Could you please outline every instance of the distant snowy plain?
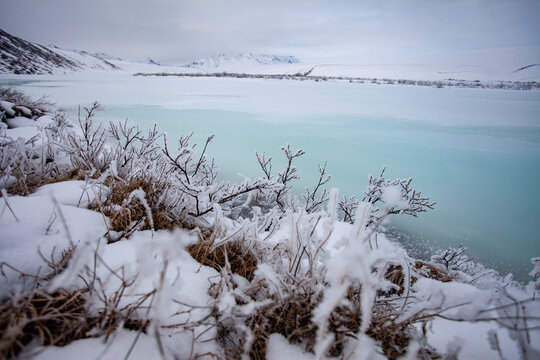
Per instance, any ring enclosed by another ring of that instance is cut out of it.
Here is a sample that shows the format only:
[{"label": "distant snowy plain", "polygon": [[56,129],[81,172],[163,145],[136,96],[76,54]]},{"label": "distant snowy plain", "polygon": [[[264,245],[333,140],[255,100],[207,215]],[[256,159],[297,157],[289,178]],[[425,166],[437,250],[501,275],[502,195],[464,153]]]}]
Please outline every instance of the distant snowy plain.
[{"label": "distant snowy plain", "polygon": [[470,255],[505,274],[511,271],[518,280],[527,281],[531,257],[540,255],[540,221],[537,205],[540,195],[540,92],[419,87],[415,86],[352,84],[341,82],[320,83],[292,81],[212,78],[134,77],[128,72],[95,72],[48,76],[0,76],[0,85],[17,87],[34,97],[45,95],[75,116],[79,105],[85,106],[96,100],[106,107],[98,116],[103,121],[126,119],[144,129],[155,124],[172,139],[194,131],[194,139],[200,144],[209,134],[216,134],[208,153],[215,157],[223,177],[238,181],[239,175],[251,177],[260,175],[253,150],[273,155],[275,172],[284,164],[279,147],[288,143],[294,148],[303,148],[307,154],[297,163],[302,180],[296,188],[297,193],[314,184],[318,164],[328,163],[327,171],[334,176],[331,185],[347,195],[361,194],[369,173],[377,174],[387,165],[387,177],[413,177],[413,186],[437,202],[436,209],[415,219],[401,219],[393,221],[406,247],[420,254],[431,248],[443,248],[462,244],[470,249]]}]

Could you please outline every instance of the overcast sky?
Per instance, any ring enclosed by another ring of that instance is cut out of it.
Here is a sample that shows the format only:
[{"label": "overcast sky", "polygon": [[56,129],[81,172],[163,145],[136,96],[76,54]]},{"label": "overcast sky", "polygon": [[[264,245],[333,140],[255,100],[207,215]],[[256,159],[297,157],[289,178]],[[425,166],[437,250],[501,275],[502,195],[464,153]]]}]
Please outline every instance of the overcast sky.
[{"label": "overcast sky", "polygon": [[127,59],[144,60],[149,57],[167,63],[182,63],[218,53],[254,52],[296,56],[305,62],[332,63],[358,63],[404,61],[424,57],[444,58],[448,54],[465,51],[499,48],[513,48],[516,54],[523,52],[531,53],[540,60],[540,0],[514,0],[382,1],[265,0],[0,0],[0,28],[12,34],[34,42],[92,51],[100,51]]}]

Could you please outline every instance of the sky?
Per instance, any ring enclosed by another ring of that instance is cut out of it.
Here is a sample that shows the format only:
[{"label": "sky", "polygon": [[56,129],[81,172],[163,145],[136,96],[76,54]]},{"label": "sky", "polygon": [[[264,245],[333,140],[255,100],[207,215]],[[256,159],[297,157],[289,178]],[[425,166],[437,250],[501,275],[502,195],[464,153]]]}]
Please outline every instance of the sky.
[{"label": "sky", "polygon": [[477,54],[492,49],[505,49],[512,54],[540,60],[540,0],[456,0],[448,1],[426,0],[392,1],[287,0],[66,0],[0,0],[0,28],[18,37],[41,44],[54,44],[63,48],[105,52],[125,59],[140,60],[151,58],[165,63],[179,64],[220,53],[230,54],[248,52],[281,55],[294,55],[304,62],[323,63],[385,63],[415,61],[419,59],[443,59],[456,54]]}]

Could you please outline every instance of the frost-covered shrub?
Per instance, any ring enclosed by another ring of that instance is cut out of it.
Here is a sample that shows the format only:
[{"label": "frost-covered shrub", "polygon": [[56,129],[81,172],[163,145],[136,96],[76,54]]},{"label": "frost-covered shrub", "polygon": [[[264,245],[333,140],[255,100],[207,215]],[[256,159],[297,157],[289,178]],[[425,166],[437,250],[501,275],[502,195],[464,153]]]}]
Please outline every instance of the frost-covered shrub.
[{"label": "frost-covered shrub", "polygon": [[3,111],[1,113],[3,117],[17,117],[27,119],[35,126],[35,131],[28,132],[29,136],[27,138],[11,136],[8,132],[8,127],[5,122],[0,122],[0,188],[9,188],[11,192],[26,194],[30,193],[37,187],[49,181],[62,177],[67,173],[71,166],[66,160],[66,154],[62,151],[63,134],[71,126],[66,117],[63,113],[50,113],[52,104],[44,99],[35,101],[15,90],[0,88],[0,99]]},{"label": "frost-covered shrub", "polygon": [[[389,180],[384,178],[385,167],[377,178],[371,175],[368,178],[369,184],[364,191],[362,201],[359,200],[356,195],[349,197],[342,195],[339,201],[339,207],[341,218],[345,221],[351,223],[355,222],[355,212],[361,202],[372,204],[368,220],[367,221],[367,226],[378,225],[389,215],[394,214],[406,214],[416,217],[421,213],[433,208],[436,203],[431,201],[428,197],[423,197],[421,193],[411,187],[412,178]],[[384,208],[379,207],[380,203],[384,205]]]},{"label": "frost-covered shrub", "polygon": [[533,297],[533,302],[536,298],[536,295],[540,288],[540,258],[536,257],[531,259],[531,263],[533,264],[533,270],[528,274],[534,279],[530,282],[529,283],[528,288],[531,293],[532,291]]},{"label": "frost-covered shrub", "polygon": [[441,250],[432,255],[430,262],[444,266],[445,270],[455,271],[459,270],[464,271],[465,269],[465,265],[472,260],[466,253],[468,249],[462,245],[457,248],[450,248],[445,250]]}]

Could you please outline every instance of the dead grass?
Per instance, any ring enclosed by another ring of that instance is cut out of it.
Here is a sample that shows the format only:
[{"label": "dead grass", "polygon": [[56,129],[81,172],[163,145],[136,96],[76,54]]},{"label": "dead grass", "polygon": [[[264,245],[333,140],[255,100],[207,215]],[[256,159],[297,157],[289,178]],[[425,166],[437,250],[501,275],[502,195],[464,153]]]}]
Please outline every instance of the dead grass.
[{"label": "dead grass", "polygon": [[[114,309],[103,311],[94,316],[87,312],[87,297],[88,289],[78,289],[74,291],[61,289],[52,294],[48,294],[41,290],[35,290],[15,299],[10,299],[0,306],[0,359],[15,358],[19,353],[25,350],[25,346],[37,339],[40,346],[47,346],[51,345],[60,346],[66,345],[76,340],[91,337],[111,334],[120,326],[126,329],[145,332],[150,321],[139,319],[133,319],[128,316],[134,313],[135,308],[131,308],[126,314]],[[100,331],[93,331],[96,327]]]},{"label": "dead grass", "polygon": [[222,245],[214,246],[212,241],[204,241],[204,240],[188,247],[188,251],[194,259],[200,263],[211,267],[219,271],[225,267],[228,260],[232,272],[244,277],[250,281],[253,280],[254,274],[258,264],[258,261],[252,250],[241,240],[229,241]]},{"label": "dead grass", "polygon": [[112,210],[105,210],[103,213],[111,219],[111,226],[114,231],[123,232],[128,232],[131,227],[133,222],[139,223],[144,221],[144,228],[150,228],[150,223],[148,219],[146,219],[146,212],[142,203],[136,199],[133,199],[129,204],[124,204],[124,202],[132,192],[140,188],[147,194],[151,194],[153,189],[150,181],[144,180],[134,180],[129,182],[122,182],[118,181],[113,184],[110,190],[110,196],[107,200],[107,205],[116,205],[120,208]]},{"label": "dead grass", "polygon": [[[409,286],[411,286],[418,280],[418,275],[443,282],[449,282],[454,280],[454,277],[447,271],[428,262],[418,260],[414,262],[414,271],[417,273],[416,276],[411,274],[411,277]],[[386,291],[380,291],[377,295],[387,297],[397,295],[404,295],[406,275],[404,271],[402,265],[390,265],[387,270],[384,278],[398,287],[398,289],[393,289]]]},{"label": "dead grass", "polygon": [[390,359],[397,359],[405,354],[410,341],[407,330],[408,324],[395,323],[397,315],[393,309],[384,302],[377,302],[374,308],[372,322],[368,331],[367,335],[373,338],[380,344],[384,354]]},{"label": "dead grass", "polygon": [[387,270],[385,275],[385,279],[389,281],[398,287],[398,289],[393,289],[386,291],[380,291],[378,295],[387,297],[395,295],[402,295],[404,292],[404,284],[406,276],[401,265],[390,265]]},{"label": "dead grass", "polygon": [[267,345],[270,334],[274,333],[278,333],[282,335],[291,343],[305,343],[305,350],[312,351],[316,337],[317,328],[312,322],[313,311],[318,303],[312,294],[293,293],[289,298],[278,301],[273,305],[262,309],[254,316],[247,320],[247,324],[253,331],[255,339],[250,352],[251,359],[265,359]]},{"label": "dead grass", "polygon": [[85,180],[85,173],[78,169],[71,169],[65,173],[55,176],[57,177],[44,179],[40,178],[27,177],[24,181],[19,181],[8,189],[8,194],[12,195],[27,196],[35,192],[39,188],[45,185],[66,181],[75,180]]},{"label": "dead grass", "polygon": [[423,276],[443,282],[449,282],[454,281],[454,277],[447,271],[430,263],[418,259],[415,263],[415,270],[420,271]]},{"label": "dead grass", "polygon": [[[309,286],[296,288],[292,288],[286,298],[272,297],[272,304],[259,308],[257,312],[246,319],[246,325],[251,329],[254,339],[249,352],[250,358],[256,360],[265,359],[268,341],[271,334],[278,333],[285,337],[289,343],[302,345],[305,351],[313,352],[317,336],[317,326],[313,322],[313,312],[322,299],[322,294],[313,292]],[[328,351],[328,356],[337,357],[343,355],[345,344],[359,331],[361,320],[359,289],[351,289],[348,295],[349,305],[336,308],[329,318],[329,331],[335,335],[335,339]],[[218,322],[219,326],[218,338],[224,346],[227,357],[232,359],[239,358],[244,349],[242,342],[245,338],[238,335],[238,330],[227,323]]]},{"label": "dead grass", "polygon": [[[70,291],[66,289],[60,289],[51,294],[46,292],[43,287],[39,287],[38,281],[46,283],[64,271],[71,260],[74,248],[62,251],[59,261],[54,259],[54,251],[50,259],[41,256],[50,269],[50,273],[43,277],[23,273],[5,263],[1,264],[20,273],[21,276],[33,278],[37,281],[33,290],[16,297],[9,298],[0,305],[0,359],[14,358],[20,353],[24,351],[27,345],[37,339],[38,345],[47,346],[51,345],[60,346],[66,345],[76,340],[93,336],[107,335],[112,333],[120,326],[130,330],[145,332],[150,321],[135,317],[138,309],[142,302],[131,304],[122,309],[106,306],[101,310],[94,313],[89,313],[87,305],[88,295],[92,292],[86,287]],[[124,281],[122,285],[117,291],[115,297],[122,296],[127,285]]]},{"label": "dead grass", "polygon": [[[145,192],[147,204],[151,207],[153,230],[172,230],[176,228],[193,229],[193,225],[176,218],[163,205],[156,205],[156,201],[163,190],[160,184],[147,179],[133,179],[127,182],[105,180],[105,185],[111,188],[109,198],[102,204],[93,205],[92,209],[101,212],[110,219],[111,230],[124,234],[111,242],[127,237],[135,230],[147,230],[152,228],[144,205],[136,198],[124,205],[124,202],[132,192],[140,188]],[[84,180],[90,177],[95,179],[99,177],[98,173],[90,174],[87,170],[73,169],[51,179],[36,179],[29,177],[17,183],[7,190],[10,195],[28,196],[44,185],[73,180]]]},{"label": "dead grass", "polygon": [[[164,190],[162,184],[158,182],[153,182],[152,179],[132,179],[129,181],[106,181],[105,184],[109,186],[111,190],[109,198],[101,205],[99,210],[106,216],[110,218],[111,229],[122,234],[119,238],[111,242],[127,237],[135,230],[148,230],[152,228],[152,224],[154,230],[172,230],[176,228],[181,228],[192,229],[193,227],[188,224],[177,219],[162,205],[157,204],[157,199],[159,199]],[[145,195],[145,199],[151,211],[152,219],[152,223],[149,221],[146,209],[142,202],[136,197],[132,199],[128,204],[124,201],[129,198],[130,194],[138,189],[144,190]]]},{"label": "dead grass", "polygon": [[61,290],[50,295],[40,291],[34,291],[15,300],[10,300],[0,307],[0,356],[4,358],[15,357],[31,341],[37,337],[41,345],[65,345],[74,340],[85,337],[92,324],[86,313],[85,306],[86,299],[80,289],[73,292],[66,290]]}]

